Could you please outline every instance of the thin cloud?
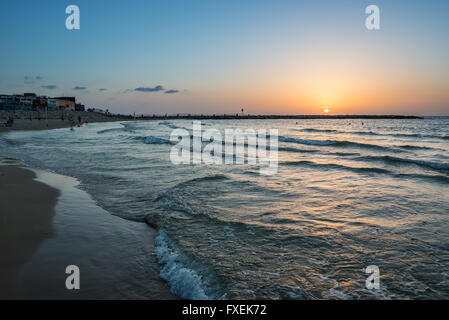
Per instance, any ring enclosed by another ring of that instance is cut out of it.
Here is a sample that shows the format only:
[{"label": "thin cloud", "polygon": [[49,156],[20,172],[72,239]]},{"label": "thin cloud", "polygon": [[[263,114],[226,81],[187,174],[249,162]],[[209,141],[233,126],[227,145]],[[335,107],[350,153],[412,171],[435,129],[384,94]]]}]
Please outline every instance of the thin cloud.
[{"label": "thin cloud", "polygon": [[76,86],[73,88],[71,89],[73,90],[80,91],[88,89],[86,88],[88,87]]},{"label": "thin cloud", "polygon": [[167,90],[166,89],[165,94],[174,94],[179,93],[179,90],[173,89],[169,89],[171,90]]},{"label": "thin cloud", "polygon": [[32,84],[36,82],[34,81],[39,81],[43,79],[41,76],[24,76],[24,83],[27,84]]},{"label": "thin cloud", "polygon": [[40,76],[24,76],[24,80],[41,80],[44,79]]},{"label": "thin cloud", "polygon": [[154,87],[139,87],[135,89],[134,90],[134,91],[141,92],[156,92],[163,91],[165,90],[163,86],[159,85],[158,85]]},{"label": "thin cloud", "polygon": [[103,91],[101,92],[106,91],[107,91],[107,88],[99,88],[98,91]]},{"label": "thin cloud", "polygon": [[48,90],[53,90],[57,88],[57,86],[55,85],[44,85],[40,87]]}]

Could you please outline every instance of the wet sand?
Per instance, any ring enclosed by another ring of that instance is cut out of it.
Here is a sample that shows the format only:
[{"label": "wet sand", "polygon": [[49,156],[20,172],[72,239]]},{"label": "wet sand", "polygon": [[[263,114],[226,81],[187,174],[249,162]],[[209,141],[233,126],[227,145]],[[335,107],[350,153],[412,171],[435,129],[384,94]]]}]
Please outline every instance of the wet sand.
[{"label": "wet sand", "polygon": [[[157,232],[144,223],[125,220],[112,215],[97,205],[86,192],[75,187],[80,183],[75,179],[41,170],[21,167],[17,160],[0,158],[0,299],[178,299],[171,292],[166,282],[159,277],[160,267],[155,254],[154,241]],[[81,290],[66,290],[65,281],[68,276],[65,271],[68,265],[77,265],[81,271]]]},{"label": "wet sand", "polygon": [[17,289],[18,273],[21,266],[30,260],[35,252],[45,239],[51,237],[53,233],[52,221],[59,192],[45,184],[34,180],[35,175],[32,171],[18,166],[17,162],[13,160],[1,160],[0,165],[0,250],[1,254],[0,261],[0,299],[10,299],[17,298],[19,294]]}]

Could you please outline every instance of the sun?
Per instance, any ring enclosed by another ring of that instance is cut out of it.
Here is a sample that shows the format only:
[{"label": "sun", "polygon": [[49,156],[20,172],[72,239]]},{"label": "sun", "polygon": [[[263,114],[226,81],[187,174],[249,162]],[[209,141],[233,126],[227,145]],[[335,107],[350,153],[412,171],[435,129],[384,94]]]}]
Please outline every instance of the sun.
[{"label": "sun", "polygon": [[327,109],[324,109],[325,114],[326,113],[329,113],[329,109],[325,108]]}]

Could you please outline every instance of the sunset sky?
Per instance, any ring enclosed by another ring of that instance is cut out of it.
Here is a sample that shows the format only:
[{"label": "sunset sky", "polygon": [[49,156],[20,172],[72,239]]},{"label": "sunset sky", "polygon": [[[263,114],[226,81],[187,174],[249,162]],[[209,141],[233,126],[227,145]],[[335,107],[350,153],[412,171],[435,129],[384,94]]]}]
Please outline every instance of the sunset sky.
[{"label": "sunset sky", "polygon": [[[0,94],[31,92],[51,96],[75,96],[89,107],[100,107],[123,113],[235,113],[242,108],[250,114],[322,114],[327,107],[330,114],[385,114],[449,115],[449,0],[415,1],[396,0],[344,1],[225,0],[103,1],[19,1],[0,1]],[[65,7],[71,4],[79,5],[81,13],[81,29],[69,31],[65,27]],[[365,29],[365,7],[371,4],[380,6],[381,30],[373,31]]]}]

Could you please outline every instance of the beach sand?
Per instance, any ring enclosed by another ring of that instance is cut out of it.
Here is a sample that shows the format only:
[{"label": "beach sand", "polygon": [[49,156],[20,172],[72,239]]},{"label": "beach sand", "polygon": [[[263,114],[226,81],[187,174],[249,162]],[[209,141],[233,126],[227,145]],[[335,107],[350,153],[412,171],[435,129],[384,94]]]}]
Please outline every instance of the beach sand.
[{"label": "beach sand", "polygon": [[[158,232],[144,223],[126,220],[112,215],[97,205],[86,192],[75,187],[80,183],[76,179],[38,169],[22,167],[17,160],[0,158],[0,299],[178,299],[171,292],[166,282],[159,277],[160,268],[155,253],[154,240]],[[68,265],[78,265],[81,271],[81,290],[66,290],[65,283],[67,275],[65,271]]]},{"label": "beach sand", "polygon": [[[85,124],[86,120],[88,123],[122,121],[128,121],[131,119],[121,116],[106,116],[106,115],[94,112],[83,112],[71,111],[66,113],[64,122],[61,120],[59,112],[51,112],[48,120],[42,119],[39,120],[36,112],[30,112],[20,111],[12,112],[0,111],[0,134],[4,132],[15,130],[44,130],[64,128],[68,128],[71,124],[67,119],[67,115],[70,114],[75,122],[78,123],[78,117],[81,117],[81,122]],[[11,127],[5,127],[1,126],[10,117],[14,117],[14,125]],[[32,120],[29,119],[31,116]]]},{"label": "beach sand", "polygon": [[28,262],[41,243],[53,234],[52,219],[55,212],[54,208],[60,191],[34,180],[35,174],[31,171],[18,166],[17,162],[13,160],[2,160],[0,167],[0,248],[1,255],[0,260],[0,299],[17,298],[17,279],[20,266]]},{"label": "beach sand", "polygon": [[53,120],[48,120],[48,126],[46,120],[34,120],[32,121],[28,120],[24,120],[18,119],[20,120],[14,120],[14,127],[0,127],[0,132],[6,132],[14,130],[37,130],[56,129],[70,127],[70,123],[67,121],[56,120],[52,119]]}]

